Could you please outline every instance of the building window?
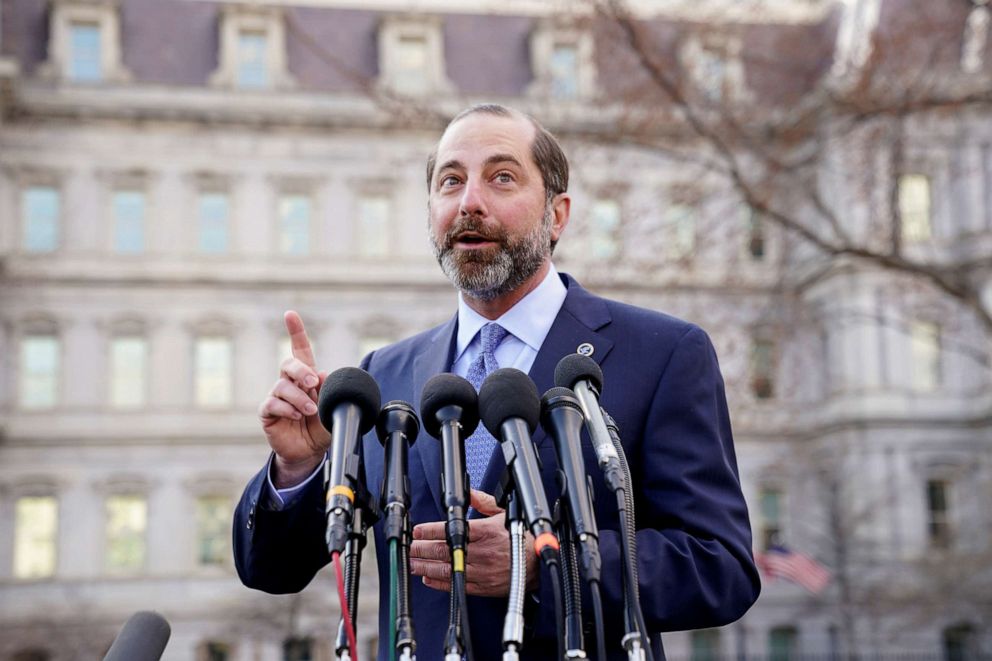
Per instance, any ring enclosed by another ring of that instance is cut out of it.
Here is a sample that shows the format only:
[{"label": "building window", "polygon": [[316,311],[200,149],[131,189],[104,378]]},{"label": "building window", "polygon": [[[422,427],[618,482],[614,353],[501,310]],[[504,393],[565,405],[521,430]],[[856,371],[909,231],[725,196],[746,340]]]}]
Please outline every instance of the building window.
[{"label": "building window", "polygon": [[716,661],[720,656],[720,631],[717,629],[704,629],[700,630],[690,631],[691,661]]},{"label": "building window", "polygon": [[540,22],[532,34],[530,43],[531,63],[534,79],[527,92],[533,96],[548,97],[560,100],[571,100],[591,97],[595,92],[594,44],[591,33],[581,28],[563,24],[559,19]]},{"label": "building window", "polygon": [[31,334],[23,337],[21,341],[20,370],[20,386],[19,390],[21,407],[27,409],[45,409],[54,407],[57,403],[58,397],[61,352],[59,338],[52,334]]},{"label": "building window", "polygon": [[931,547],[943,549],[950,547],[951,535],[951,525],[949,513],[949,504],[948,500],[949,484],[946,480],[938,479],[927,480],[926,487],[928,522],[928,535]]},{"label": "building window", "polygon": [[754,208],[749,205],[745,205],[743,214],[746,243],[746,250],[749,257],[754,261],[761,261],[765,258],[766,252],[766,225],[761,216]]},{"label": "building window", "polygon": [[309,196],[302,195],[282,195],[279,200],[278,207],[280,242],[280,253],[294,255],[305,255],[310,251],[312,206]]},{"label": "building window", "polygon": [[944,661],[967,661],[980,658],[974,627],[968,624],[958,624],[944,629],[942,637],[943,643]]},{"label": "building window", "polygon": [[229,234],[229,200],[227,195],[222,192],[200,193],[198,205],[198,220],[199,232],[198,248],[201,253],[214,254],[222,254],[228,252]]},{"label": "building window", "polygon": [[60,210],[60,192],[53,187],[37,186],[23,190],[22,200],[23,249],[28,252],[39,253],[54,251],[57,247],[58,241]]},{"label": "building window", "polygon": [[667,253],[671,259],[685,259],[691,256],[695,248],[696,218],[697,212],[695,206],[681,203],[669,204],[665,211],[665,224],[668,229],[669,240]]},{"label": "building window", "polygon": [[231,653],[231,647],[229,644],[215,641],[209,641],[202,644],[198,649],[196,657],[197,661],[228,661],[232,658]]},{"label": "building window", "polygon": [[765,551],[774,546],[782,543],[782,507],[783,495],[781,490],[776,488],[763,488],[759,495],[759,505],[761,517],[761,525],[759,537],[760,548]]},{"label": "building window", "polygon": [[198,407],[205,408],[220,408],[229,406],[232,401],[232,348],[230,338],[215,336],[199,337],[195,343],[195,400]]},{"label": "building window", "polygon": [[577,45],[570,43],[556,43],[552,47],[548,65],[548,69],[550,81],[550,95],[557,99],[576,99],[579,95],[579,57]]},{"label": "building window", "polygon": [[227,564],[231,554],[229,541],[230,537],[230,525],[232,505],[229,499],[223,496],[202,496],[196,500],[197,546],[197,561],[200,566],[223,566]]},{"label": "building window", "polygon": [[97,23],[74,23],[69,25],[69,46],[68,79],[77,82],[98,82],[103,79],[101,44],[101,26]]},{"label": "building window", "polygon": [[49,59],[39,67],[38,74],[43,78],[81,83],[96,83],[105,81],[122,82],[130,79],[130,73],[122,66],[120,32],[119,2],[94,2],[90,0],[51,0],[49,18]]},{"label": "building window", "polygon": [[133,573],[141,570],[145,566],[147,517],[147,501],[142,495],[122,494],[108,497],[106,501],[106,547],[105,564],[108,571],[115,573]]},{"label": "building window", "polygon": [[392,91],[410,95],[439,94],[451,92],[454,88],[446,76],[443,47],[442,22],[440,17],[387,16],[381,23],[379,34],[380,85]]},{"label": "building window", "polygon": [[267,66],[267,36],[264,32],[247,30],[243,30],[238,33],[237,54],[237,86],[243,88],[266,88],[269,84]]},{"label": "building window", "polygon": [[145,218],[146,210],[145,195],[142,191],[128,190],[121,190],[114,193],[112,199],[112,210],[114,222],[114,250],[119,253],[129,253],[134,254],[143,252],[145,248]]},{"label": "building window", "polygon": [[254,3],[226,4],[222,9],[220,27],[219,65],[210,78],[210,84],[222,87],[252,90],[292,87],[293,81],[288,71],[286,51],[285,26],[281,10],[274,7],[264,7]]},{"label": "building window", "polygon": [[417,94],[428,91],[430,78],[428,68],[429,57],[427,39],[422,35],[400,35],[395,45],[396,74],[394,80],[394,89],[400,93]]},{"label": "building window", "polygon": [[112,339],[110,346],[110,402],[113,407],[122,409],[142,407],[146,402],[147,383],[146,385],[148,347],[146,339],[139,336],[120,336]]},{"label": "building window", "polygon": [[283,661],[313,661],[313,641],[309,638],[294,638],[285,639],[283,646]]},{"label": "building window", "polygon": [[769,631],[768,646],[768,661],[794,661],[798,656],[798,636],[796,628],[792,626],[774,627]]},{"label": "building window", "polygon": [[901,227],[901,236],[904,242],[909,243],[921,242],[930,239],[932,235],[931,216],[931,189],[929,176],[921,174],[904,174],[899,177],[898,184],[898,204]]},{"label": "building window", "polygon": [[753,396],[757,399],[771,399],[774,395],[775,347],[774,342],[766,338],[755,338],[752,344],[751,359],[751,369],[752,377],[751,388]]},{"label": "building window", "polygon": [[744,64],[741,57],[742,41],[740,37],[734,35],[713,33],[708,35],[694,35],[687,39],[682,47],[681,58],[683,64],[690,75],[700,96],[704,101],[714,104],[728,103],[734,101],[747,101],[750,97],[746,85]]},{"label": "building window", "polygon": [[18,579],[36,579],[50,577],[55,575],[57,556],[58,522],[58,506],[56,498],[52,496],[31,496],[18,498],[15,507],[13,576]]},{"label": "building window", "polygon": [[592,203],[589,232],[590,236],[589,246],[591,259],[598,261],[605,261],[617,258],[620,252],[619,230],[621,221],[621,211],[619,203],[615,200],[609,199],[600,199]]},{"label": "building window", "polygon": [[937,323],[926,321],[913,321],[910,327],[912,386],[916,392],[930,392],[936,389],[941,380],[940,349],[940,328]]},{"label": "building window", "polygon": [[724,101],[725,89],[727,78],[727,64],[725,59],[720,53],[707,49],[701,49],[697,66],[699,85],[704,96],[709,101],[717,103]]},{"label": "building window", "polygon": [[359,226],[358,233],[359,253],[364,257],[381,257],[389,254],[389,246],[390,234],[389,230],[391,207],[389,198],[383,195],[365,195],[360,198],[358,205]]}]

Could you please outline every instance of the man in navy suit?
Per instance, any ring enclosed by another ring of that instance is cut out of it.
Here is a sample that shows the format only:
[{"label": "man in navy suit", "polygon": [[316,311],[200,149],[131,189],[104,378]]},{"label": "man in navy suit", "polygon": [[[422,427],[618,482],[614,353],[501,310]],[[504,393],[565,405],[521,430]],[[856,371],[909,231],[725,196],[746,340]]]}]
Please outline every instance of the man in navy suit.
[{"label": "man in navy suit", "polygon": [[[529,373],[541,392],[552,386],[554,367],[563,356],[578,351],[593,357],[604,371],[603,405],[618,422],[631,469],[637,516],[640,599],[657,659],[663,659],[659,631],[719,626],[738,619],[758,597],[759,579],[752,557],[750,526],[740,487],[722,378],[710,340],[698,327],[665,315],[594,296],[552,266],[550,254],[569,221],[568,164],[556,140],[532,118],[499,105],[470,107],[449,124],[428,163],[430,238],[438,261],[459,292],[458,313],[448,323],[370,354],[361,363],[378,381],[384,400],[407,400],[419,410],[421,387],[433,374],[449,371],[466,376],[476,365],[516,367]],[[300,316],[288,311],[285,320],[294,351],[258,412],[273,453],[268,464],[248,485],[235,515],[235,559],[244,584],[276,594],[302,590],[329,559],[324,543],[323,492],[319,474],[330,439],[316,418],[316,394],[327,372],[318,371]],[[410,449],[411,519],[415,525],[411,557],[413,613],[420,659],[440,659],[447,622],[449,559],[444,537],[440,487],[440,444],[424,438]],[[466,573],[475,658],[498,659],[509,576],[509,544],[503,516],[491,495],[505,464],[497,451],[471,474],[473,507]],[[592,474],[603,564],[603,597],[610,657],[625,658],[619,644],[623,629],[619,529],[615,500],[596,469]],[[522,658],[549,659],[557,654],[550,583],[532,556],[527,565],[531,610]],[[533,438],[543,465],[542,476],[551,503],[557,495],[554,444],[539,430]],[[368,438],[363,445],[368,482],[376,491],[384,470],[380,443]],[[388,568],[380,564],[380,604],[388,604]],[[380,529],[375,534],[378,558],[388,558]],[[388,631],[387,608],[380,608],[380,632]],[[596,463],[590,447],[583,448],[587,467]],[[381,644],[379,659],[392,658]]]}]

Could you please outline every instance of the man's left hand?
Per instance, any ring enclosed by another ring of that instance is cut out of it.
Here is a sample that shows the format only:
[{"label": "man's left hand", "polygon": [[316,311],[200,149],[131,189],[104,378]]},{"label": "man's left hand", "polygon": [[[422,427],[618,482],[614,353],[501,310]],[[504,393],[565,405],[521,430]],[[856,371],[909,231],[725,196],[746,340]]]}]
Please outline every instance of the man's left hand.
[{"label": "man's left hand", "polygon": [[[466,593],[472,595],[496,597],[506,597],[509,593],[510,569],[510,551],[509,534],[505,525],[505,514],[490,494],[471,489],[470,496],[471,506],[486,518],[468,520],[469,542],[466,555]],[[412,575],[423,577],[424,584],[431,588],[450,592],[451,562],[445,535],[445,522],[433,522],[414,526],[410,565]],[[532,551],[533,542],[529,533],[525,555],[528,590],[536,588],[538,576],[537,558]]]}]

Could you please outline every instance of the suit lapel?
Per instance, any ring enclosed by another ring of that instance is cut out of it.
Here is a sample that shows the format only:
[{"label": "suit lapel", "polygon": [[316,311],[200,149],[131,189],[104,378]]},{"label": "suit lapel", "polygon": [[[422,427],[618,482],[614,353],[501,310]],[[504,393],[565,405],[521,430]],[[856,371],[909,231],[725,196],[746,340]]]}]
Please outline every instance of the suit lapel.
[{"label": "suit lapel", "polygon": [[[570,276],[561,274],[568,290],[565,300],[531,367],[529,374],[541,396],[554,385],[554,371],[558,363],[565,355],[576,352],[581,345],[588,345],[593,348],[590,357],[600,364],[615,344],[613,340],[598,332],[612,320],[609,310],[602,299],[593,295],[583,288]],[[493,493],[506,467],[502,452],[497,449],[494,453],[480,488],[487,493]],[[533,436],[534,445],[540,451],[547,438],[543,428],[539,425]]]},{"label": "suit lapel", "polygon": [[[414,359],[413,380],[414,406],[419,415],[421,394],[425,383],[433,376],[450,370],[451,354],[457,323],[457,314],[448,323],[440,327],[431,339],[431,343]],[[411,450],[411,464],[419,463],[424,473],[424,477],[432,493],[439,515],[443,515],[442,496],[440,480],[441,470],[441,451],[440,442],[432,438],[424,438],[422,442],[415,443]],[[422,432],[421,436],[428,437],[427,432]]]}]

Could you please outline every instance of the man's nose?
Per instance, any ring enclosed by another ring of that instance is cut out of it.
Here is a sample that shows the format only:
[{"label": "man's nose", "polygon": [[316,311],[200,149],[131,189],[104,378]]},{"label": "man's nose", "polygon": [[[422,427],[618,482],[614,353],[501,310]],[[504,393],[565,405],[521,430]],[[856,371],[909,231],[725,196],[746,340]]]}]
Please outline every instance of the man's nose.
[{"label": "man's nose", "polygon": [[463,216],[472,216],[470,215],[486,216],[487,212],[483,187],[478,180],[469,179],[463,188],[460,202],[459,213]]}]

